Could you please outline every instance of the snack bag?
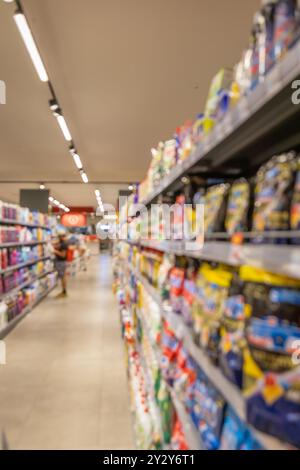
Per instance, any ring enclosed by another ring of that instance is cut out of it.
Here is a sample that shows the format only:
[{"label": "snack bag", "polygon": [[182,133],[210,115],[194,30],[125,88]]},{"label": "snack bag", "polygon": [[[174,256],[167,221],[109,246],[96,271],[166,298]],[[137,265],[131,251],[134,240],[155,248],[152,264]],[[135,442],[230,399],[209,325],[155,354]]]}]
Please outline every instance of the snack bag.
[{"label": "snack bag", "polygon": [[229,193],[230,185],[228,184],[220,184],[222,185],[211,186],[207,191],[205,196],[204,219],[204,228],[205,234],[210,234],[216,232],[223,231],[225,218],[226,214],[227,198]]},{"label": "snack bag", "polygon": [[248,215],[250,203],[250,185],[245,179],[241,179],[234,182],[230,190],[229,195],[225,224],[226,231],[231,235],[238,232],[243,232],[247,231],[248,227]]},{"label": "snack bag", "polygon": [[170,297],[170,286],[168,281],[170,272],[173,267],[175,264],[175,259],[174,255],[166,253],[165,252],[162,263],[160,265],[158,275],[158,288],[160,292],[161,296],[163,300],[168,300]]},{"label": "snack bag", "polygon": [[205,349],[210,358],[216,363],[218,359],[218,355],[220,336],[221,319],[224,308],[224,304],[227,298],[233,274],[231,269],[223,266],[213,268],[205,262],[200,269],[197,281],[197,296],[193,308],[193,317],[194,329],[196,337],[196,341],[199,342],[200,346]]},{"label": "snack bag", "polygon": [[185,281],[184,279],[183,292],[182,307],[181,312],[187,324],[190,325],[192,324],[192,310],[196,295],[196,271],[194,267],[195,266],[191,266],[187,269]]},{"label": "snack bag", "polygon": [[178,162],[180,163],[187,159],[190,155],[192,151],[193,147],[193,122],[191,121],[187,121],[184,125],[179,128],[178,127],[177,133],[179,141],[178,154]]},{"label": "snack bag", "polygon": [[247,309],[243,292],[244,285],[238,276],[234,280],[230,289],[228,298],[225,302],[222,323],[219,360],[220,366],[225,376],[232,382],[240,388],[242,388],[243,382],[243,356],[246,345],[245,330],[246,321],[250,314],[249,309]]},{"label": "snack bag", "polygon": [[199,114],[196,119],[193,125],[192,132],[192,140],[193,148],[196,148],[203,139],[205,131],[204,130],[204,121],[205,117],[204,114]]},{"label": "snack bag", "polygon": [[275,61],[274,50],[274,21],[276,4],[276,0],[268,0],[264,5],[259,16],[260,29],[261,31],[259,37],[259,75],[263,78],[269,71],[273,66]]},{"label": "snack bag", "polygon": [[233,70],[223,68],[216,74],[211,83],[208,97],[205,109],[205,117],[210,120],[215,121],[223,115],[228,109],[229,100],[228,98],[229,92],[233,79]]},{"label": "snack bag", "polygon": [[297,162],[293,151],[289,153],[274,157],[265,165],[260,169],[256,176],[255,203],[253,218],[253,230],[258,232],[274,230],[289,230],[290,226],[290,208],[294,183]]},{"label": "snack bag", "polygon": [[191,411],[191,416],[200,433],[202,442],[203,442],[206,449],[211,450],[216,450],[219,446],[219,442],[223,421],[225,406],[225,401],[222,396],[213,386],[198,366],[195,366],[197,371],[197,378],[194,385],[193,392],[193,401]]}]

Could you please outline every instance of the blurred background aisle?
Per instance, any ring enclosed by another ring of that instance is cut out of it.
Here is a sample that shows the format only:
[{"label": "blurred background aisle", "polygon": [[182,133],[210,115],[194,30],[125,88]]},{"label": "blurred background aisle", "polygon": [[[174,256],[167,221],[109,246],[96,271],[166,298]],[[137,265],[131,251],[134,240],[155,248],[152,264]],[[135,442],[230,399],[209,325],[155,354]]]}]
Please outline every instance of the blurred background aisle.
[{"label": "blurred background aisle", "polygon": [[6,339],[7,355],[7,365],[0,368],[0,422],[6,433],[11,449],[94,449],[109,448],[133,449],[132,432],[123,349],[120,333],[118,313],[111,289],[111,271],[109,255],[103,254],[100,258],[96,255],[92,255],[87,272],[79,274],[75,279],[71,280],[68,298],[60,300],[55,298],[56,291],[34,310]]}]

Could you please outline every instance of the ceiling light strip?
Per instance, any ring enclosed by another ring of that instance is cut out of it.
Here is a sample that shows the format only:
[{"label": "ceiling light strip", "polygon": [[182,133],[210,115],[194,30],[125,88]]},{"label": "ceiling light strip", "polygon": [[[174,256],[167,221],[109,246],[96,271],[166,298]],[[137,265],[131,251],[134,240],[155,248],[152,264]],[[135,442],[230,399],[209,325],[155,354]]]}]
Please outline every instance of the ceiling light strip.
[{"label": "ceiling light strip", "polygon": [[70,212],[70,209],[65,205],[61,203],[60,202],[60,201],[51,196],[48,199],[50,204],[62,210],[67,213]]},{"label": "ceiling light strip", "polygon": [[[47,82],[52,98],[50,101],[50,108],[56,119],[66,141],[72,144],[72,136],[64,116],[60,107],[53,87],[41,56],[26,17],[20,0],[15,0],[15,2],[17,9],[14,15],[14,19],[29,55],[39,77],[42,82]],[[76,166],[84,183],[88,183],[89,181],[88,177],[83,168],[82,162],[74,146],[70,146],[74,149],[74,153],[72,153],[73,159]]]}]

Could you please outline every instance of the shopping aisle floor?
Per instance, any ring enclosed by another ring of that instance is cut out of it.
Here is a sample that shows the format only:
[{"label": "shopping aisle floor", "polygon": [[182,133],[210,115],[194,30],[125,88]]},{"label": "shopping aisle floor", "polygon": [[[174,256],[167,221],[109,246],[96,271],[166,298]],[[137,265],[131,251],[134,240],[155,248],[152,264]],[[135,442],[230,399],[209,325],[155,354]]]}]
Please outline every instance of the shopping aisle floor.
[{"label": "shopping aisle floor", "polygon": [[92,256],[87,273],[80,273],[77,278],[70,281],[69,295],[67,299],[58,300],[54,298],[57,291],[45,300],[6,338],[7,358],[7,366],[0,366],[0,432],[4,427],[11,449],[134,449],[123,346],[121,337],[117,306],[111,290],[111,269],[109,255],[103,254],[99,256]]}]

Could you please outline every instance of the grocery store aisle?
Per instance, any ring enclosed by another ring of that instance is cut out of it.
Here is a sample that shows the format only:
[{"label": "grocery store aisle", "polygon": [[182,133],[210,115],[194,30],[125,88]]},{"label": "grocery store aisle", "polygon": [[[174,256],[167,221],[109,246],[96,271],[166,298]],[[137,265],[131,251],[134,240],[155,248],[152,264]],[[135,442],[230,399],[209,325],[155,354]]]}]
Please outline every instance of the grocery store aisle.
[{"label": "grocery store aisle", "polygon": [[111,271],[109,255],[103,254],[100,256],[92,256],[87,273],[82,273],[70,282],[69,298],[60,300],[54,298],[56,292],[38,306],[6,339],[7,355],[7,366],[0,366],[0,430],[4,427],[11,449],[130,449],[134,447],[132,436],[127,382],[117,307],[111,289]]}]

